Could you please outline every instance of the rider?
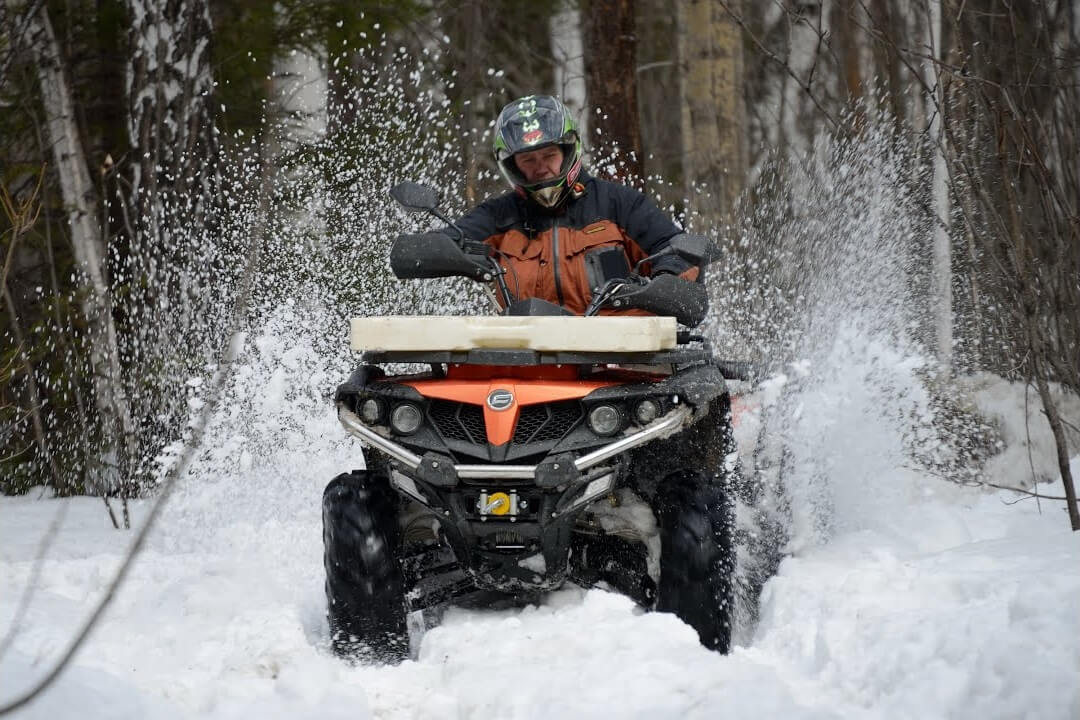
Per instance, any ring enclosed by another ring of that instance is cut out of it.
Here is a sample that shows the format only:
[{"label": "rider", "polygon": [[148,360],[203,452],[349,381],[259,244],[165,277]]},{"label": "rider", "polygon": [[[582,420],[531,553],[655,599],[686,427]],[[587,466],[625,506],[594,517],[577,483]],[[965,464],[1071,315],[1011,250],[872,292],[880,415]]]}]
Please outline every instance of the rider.
[{"label": "rider", "polygon": [[[506,281],[515,299],[539,298],[562,306],[578,315],[584,313],[594,292],[612,277],[625,277],[637,262],[666,248],[670,239],[683,231],[642,194],[633,188],[589,176],[582,167],[582,143],[570,110],[558,99],[550,96],[531,95],[505,105],[496,122],[494,148],[497,164],[514,191],[485,201],[457,221],[466,236],[492,245],[506,270]],[[646,274],[672,273],[692,281],[698,278],[699,269],[672,253],[642,267]]]}]

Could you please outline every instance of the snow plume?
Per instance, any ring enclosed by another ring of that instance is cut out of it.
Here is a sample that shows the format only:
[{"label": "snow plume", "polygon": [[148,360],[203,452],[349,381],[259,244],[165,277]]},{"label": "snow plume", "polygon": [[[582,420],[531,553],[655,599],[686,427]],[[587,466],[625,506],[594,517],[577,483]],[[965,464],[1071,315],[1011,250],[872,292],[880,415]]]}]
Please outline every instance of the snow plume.
[{"label": "snow plume", "polygon": [[[461,210],[460,187],[445,185],[456,144],[446,141],[457,131],[448,106],[435,92],[417,91],[416,74],[428,72],[424,61],[383,47],[397,61],[358,71],[356,90],[330,99],[326,133],[301,138],[285,123],[268,122],[271,144],[261,147],[262,161],[236,166],[238,188],[226,218],[224,239],[232,278],[238,278],[255,241],[257,268],[248,309],[240,328],[243,341],[197,455],[174,492],[152,542],[155,550],[167,553],[228,554],[244,558],[253,608],[277,591],[288,595],[309,649],[327,643],[321,555],[321,492],[335,474],[364,467],[361,445],[339,427],[332,400],[335,387],[346,379],[356,360],[349,348],[348,318],[363,315],[476,313],[485,299],[465,280],[401,282],[393,278],[388,263],[389,246],[397,235],[442,225],[428,216],[404,214],[388,196],[389,187],[407,178],[443,189],[448,214]],[[184,380],[180,407],[194,419],[208,400],[212,362]],[[219,336],[237,292],[235,283],[225,282],[213,289],[223,308],[213,320]],[[170,444],[158,459],[161,473],[170,468],[183,450],[182,438]],[[285,580],[279,568],[295,568]]]},{"label": "snow plume", "polygon": [[737,238],[709,274],[714,310],[708,326],[721,355],[754,359],[760,371],[759,403],[751,422],[758,432],[748,470],[770,493],[775,522],[785,527],[788,553],[823,542],[836,532],[874,525],[911,508],[913,467],[940,445],[931,397],[923,378],[930,369],[919,336],[932,223],[923,200],[925,184],[913,151],[883,118],[847,136],[820,136],[810,154],[800,162],[774,161],[763,175],[753,211],[742,218]]},{"label": "snow plume", "polygon": [[[293,444],[303,437],[304,451],[316,458],[340,441],[341,433],[306,432],[332,414],[330,396],[349,370],[348,318],[360,315],[476,312],[484,298],[465,280],[403,282],[393,279],[388,263],[390,242],[400,233],[420,231],[441,224],[426,216],[404,214],[387,195],[391,185],[408,178],[448,190],[447,211],[460,210],[459,187],[445,188],[446,168],[456,160],[449,140],[458,132],[446,101],[437,92],[418,89],[417,77],[430,72],[429,59],[408,57],[404,49],[388,49],[384,43],[368,52],[391,56],[395,62],[365,63],[363,54],[351,56],[356,86],[346,94],[339,87],[327,101],[329,131],[299,138],[292,115],[298,112],[286,86],[268,107],[286,108],[288,113],[269,112],[261,145],[234,137],[236,148],[222,177],[229,179],[217,237],[191,232],[190,240],[206,249],[189,255],[211,259],[203,267],[173,268],[173,273],[197,275],[211,303],[204,313],[185,317],[202,332],[173,338],[172,347],[189,361],[173,375],[177,395],[188,395],[188,405],[174,402],[172,412],[190,416],[206,401],[207,383],[227,334],[243,268],[254,253],[256,271],[247,310],[239,328],[247,340],[211,428],[217,428],[192,471],[197,483],[231,475],[237,469],[254,477],[267,468],[273,478],[286,467],[305,469],[281,458],[304,455]],[[175,441],[158,460],[161,471],[171,466],[183,439]],[[161,323],[161,332],[166,335],[176,323]],[[179,310],[163,307],[162,314]]]}]

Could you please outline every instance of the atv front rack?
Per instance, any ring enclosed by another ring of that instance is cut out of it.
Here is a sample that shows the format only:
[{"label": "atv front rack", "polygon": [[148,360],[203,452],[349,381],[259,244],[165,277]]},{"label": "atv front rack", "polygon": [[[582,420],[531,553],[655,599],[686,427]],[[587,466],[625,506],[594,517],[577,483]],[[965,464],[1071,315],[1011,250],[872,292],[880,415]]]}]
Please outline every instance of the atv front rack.
[{"label": "atv front rack", "polygon": [[376,350],[362,352],[361,361],[372,363],[474,364],[496,366],[631,364],[649,365],[676,364],[684,365],[705,362],[710,356],[706,348],[682,348],[653,352],[625,353],[556,351],[548,352],[524,349],[489,349],[485,348],[457,351],[422,351]]},{"label": "atv front rack", "polygon": [[752,374],[751,363],[744,361],[719,360],[713,357],[709,346],[699,347],[681,347],[673,350],[643,353],[549,352],[515,349],[479,349],[464,351],[366,351],[359,356],[362,362],[374,364],[397,363],[427,364],[434,366],[453,364],[500,366],[600,365],[690,365],[708,363],[718,368],[723,377],[729,380],[749,380]]}]

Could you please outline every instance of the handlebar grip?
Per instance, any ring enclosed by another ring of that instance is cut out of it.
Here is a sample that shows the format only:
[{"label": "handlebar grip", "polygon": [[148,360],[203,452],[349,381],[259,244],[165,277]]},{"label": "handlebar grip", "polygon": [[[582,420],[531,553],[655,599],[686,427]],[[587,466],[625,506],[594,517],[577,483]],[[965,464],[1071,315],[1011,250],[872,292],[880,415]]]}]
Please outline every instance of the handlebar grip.
[{"label": "handlebar grip", "polygon": [[747,381],[751,380],[752,374],[752,367],[750,362],[746,361],[717,361],[716,364],[722,375],[725,379]]}]

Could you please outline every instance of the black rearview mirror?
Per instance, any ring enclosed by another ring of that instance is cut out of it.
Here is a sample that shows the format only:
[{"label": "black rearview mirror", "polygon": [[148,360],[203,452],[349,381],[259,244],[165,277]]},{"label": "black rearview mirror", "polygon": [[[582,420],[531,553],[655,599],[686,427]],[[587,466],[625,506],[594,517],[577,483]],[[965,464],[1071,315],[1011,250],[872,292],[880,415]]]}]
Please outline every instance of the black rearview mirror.
[{"label": "black rearview mirror", "polygon": [[671,238],[668,245],[675,254],[694,265],[701,265],[711,259],[707,239],[704,235],[693,235],[684,233]]},{"label": "black rearview mirror", "polygon": [[438,192],[433,188],[410,181],[405,181],[394,186],[389,192],[390,196],[408,212],[422,212],[435,210],[439,201]]}]

